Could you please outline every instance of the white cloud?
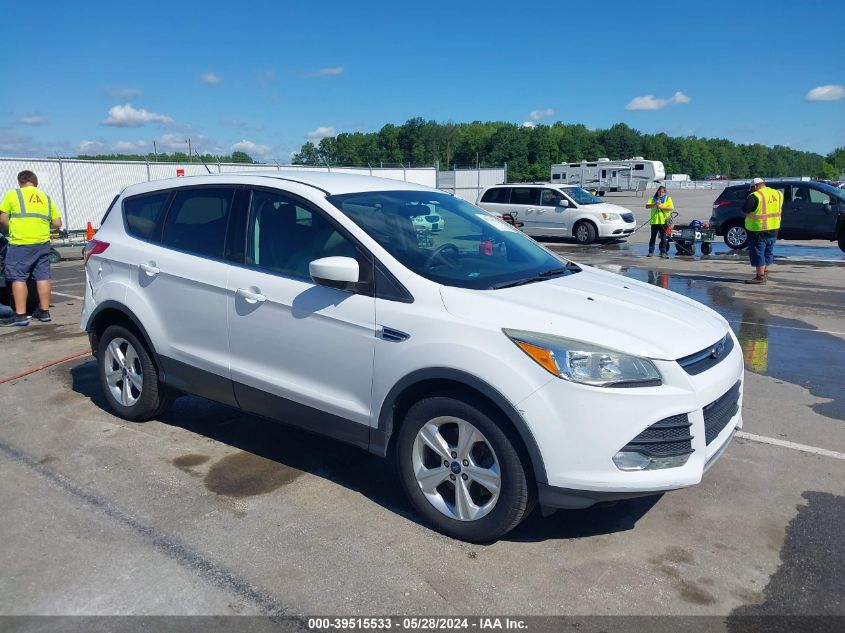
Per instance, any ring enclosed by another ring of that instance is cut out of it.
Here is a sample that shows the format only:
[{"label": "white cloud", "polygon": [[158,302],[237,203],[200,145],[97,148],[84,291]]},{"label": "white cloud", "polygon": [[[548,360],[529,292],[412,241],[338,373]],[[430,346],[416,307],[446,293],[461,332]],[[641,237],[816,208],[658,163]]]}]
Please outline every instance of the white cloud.
[{"label": "white cloud", "polygon": [[199,75],[199,77],[201,82],[210,85],[214,85],[218,84],[222,82],[222,78],[214,72],[206,72]]},{"label": "white cloud", "polygon": [[529,120],[535,122],[541,119],[553,116],[556,112],[550,108],[545,109],[535,110],[530,112],[529,116]]},{"label": "white cloud", "polygon": [[241,151],[251,155],[264,156],[268,154],[272,149],[268,146],[255,143],[245,139],[232,145],[230,149],[232,151]]},{"label": "white cloud", "polygon": [[307,138],[312,141],[318,141],[324,138],[336,136],[336,129],[332,126],[322,126],[306,133]]},{"label": "white cloud", "polygon": [[805,100],[813,102],[820,101],[835,101],[845,98],[845,88],[841,85],[822,85],[810,90],[805,96]]},{"label": "white cloud", "polygon": [[133,88],[115,88],[107,90],[107,94],[111,97],[119,99],[135,99],[141,96],[143,92],[139,89]]},{"label": "white cloud", "polygon": [[133,141],[120,141],[114,144],[113,149],[120,152],[130,152],[139,150],[144,148],[148,145],[144,140]]},{"label": "white cloud", "polygon": [[156,139],[156,147],[160,150],[166,150],[187,152],[187,137],[176,134],[165,134]]},{"label": "white cloud", "polygon": [[80,154],[90,154],[98,151],[104,148],[103,143],[96,141],[84,140],[79,143],[76,151]]},{"label": "white cloud", "polygon": [[137,109],[127,103],[126,105],[112,107],[109,111],[107,119],[103,121],[103,125],[118,127],[139,127],[144,125],[149,122],[155,122],[167,126],[171,125],[175,122],[171,117],[142,109]]},{"label": "white cloud", "polygon": [[345,72],[345,68],[341,66],[334,67],[329,67],[323,68],[317,71],[316,75],[325,77],[330,76],[337,76],[342,74]]},{"label": "white cloud", "polygon": [[29,116],[25,116],[20,119],[20,123],[27,125],[35,126],[39,126],[47,124],[47,117],[40,115],[33,115]]},{"label": "white cloud", "polygon": [[523,128],[532,128],[536,127],[536,123],[532,121],[524,121],[522,125]]},{"label": "white cloud", "polygon": [[669,105],[678,104],[688,104],[692,99],[682,92],[678,91],[671,97],[663,99],[656,98],[652,95],[638,96],[631,100],[626,106],[626,110],[659,110]]}]

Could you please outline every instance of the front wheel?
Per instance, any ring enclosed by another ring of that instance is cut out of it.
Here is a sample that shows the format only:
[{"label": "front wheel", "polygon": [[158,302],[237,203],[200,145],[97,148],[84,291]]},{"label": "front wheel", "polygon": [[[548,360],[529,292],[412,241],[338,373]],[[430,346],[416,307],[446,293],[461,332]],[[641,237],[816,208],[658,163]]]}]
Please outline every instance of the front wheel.
[{"label": "front wheel", "polygon": [[56,264],[62,261],[62,257],[58,251],[52,248],[51,248],[48,256],[50,264]]},{"label": "front wheel", "polygon": [[702,242],[701,245],[701,252],[703,255],[707,255],[711,254],[712,250],[712,244],[709,242]]},{"label": "front wheel", "polygon": [[747,246],[748,240],[748,234],[744,226],[737,224],[730,227],[724,235],[724,241],[730,248],[738,250],[743,249]]},{"label": "front wheel", "polygon": [[573,230],[573,234],[576,240],[580,244],[587,245],[593,243],[595,240],[597,235],[597,231],[594,225],[593,226],[590,222],[583,221],[576,223]]},{"label": "front wheel", "polygon": [[533,492],[526,467],[517,449],[517,442],[507,428],[495,421],[497,416],[487,413],[484,405],[447,396],[432,396],[418,402],[409,409],[399,430],[396,449],[397,466],[403,486],[413,506],[426,521],[437,530],[454,538],[471,542],[488,542],[497,539],[518,525],[530,510]]},{"label": "front wheel", "polygon": [[172,404],[172,397],[166,387],[159,382],[158,372],[146,347],[133,330],[123,325],[118,324],[107,327],[100,338],[97,352],[98,372],[102,390],[110,406],[119,417],[127,420],[138,421],[156,417]]}]

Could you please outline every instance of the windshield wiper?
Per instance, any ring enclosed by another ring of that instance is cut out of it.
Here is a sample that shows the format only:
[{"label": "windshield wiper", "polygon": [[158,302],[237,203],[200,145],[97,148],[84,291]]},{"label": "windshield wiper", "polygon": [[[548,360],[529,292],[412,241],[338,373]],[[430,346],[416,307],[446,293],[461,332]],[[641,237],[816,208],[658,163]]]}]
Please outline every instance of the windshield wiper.
[{"label": "windshield wiper", "polygon": [[580,268],[572,262],[568,262],[564,267],[555,268],[540,272],[533,276],[513,281],[491,285],[488,289],[500,289],[513,287],[546,280],[553,277],[580,272]]}]

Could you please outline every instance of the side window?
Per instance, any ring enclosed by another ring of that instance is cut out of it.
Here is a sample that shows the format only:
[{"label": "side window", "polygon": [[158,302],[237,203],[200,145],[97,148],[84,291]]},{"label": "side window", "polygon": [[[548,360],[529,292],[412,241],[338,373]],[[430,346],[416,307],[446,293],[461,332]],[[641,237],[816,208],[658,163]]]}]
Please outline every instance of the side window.
[{"label": "side window", "polygon": [[792,191],[792,200],[797,203],[807,203],[811,202],[810,193],[810,189],[806,186],[793,186]]},{"label": "side window", "polygon": [[558,206],[559,202],[563,197],[559,192],[551,189],[543,189],[541,197],[541,206]]},{"label": "side window", "polygon": [[130,234],[136,237],[147,240],[154,239],[155,230],[159,223],[170,193],[166,191],[132,197],[123,201],[123,208],[127,229]]},{"label": "side window", "polygon": [[644,171],[645,167],[644,164],[637,164],[634,166],[634,170],[637,171]]},{"label": "side window", "polygon": [[734,194],[736,199],[743,201],[747,198],[750,193],[750,190],[746,188],[740,188],[735,190]]},{"label": "side window", "polygon": [[560,180],[561,178],[561,174],[557,173],[553,173],[552,176],[552,180]]},{"label": "side window", "polygon": [[512,190],[510,202],[512,204],[529,205],[536,205],[539,203],[540,193],[540,189],[536,188],[522,187],[514,187]]},{"label": "side window", "polygon": [[161,242],[165,245],[199,255],[222,259],[225,240],[227,220],[235,190],[229,188],[184,189],[177,192],[166,219]]},{"label": "side window", "polygon": [[310,279],[309,262],[323,257],[336,256],[357,257],[357,249],[348,239],[339,233],[324,215],[306,207],[283,193],[261,190],[254,190],[251,199],[247,236],[246,263],[261,269],[303,279]]},{"label": "side window", "polygon": [[823,204],[830,204],[830,199],[829,195],[823,192],[813,188],[809,189],[810,200],[812,203]]},{"label": "side window", "polygon": [[505,187],[496,187],[498,188],[493,188],[486,191],[482,198],[481,202],[498,203],[503,204],[508,202],[509,194],[509,188]]}]

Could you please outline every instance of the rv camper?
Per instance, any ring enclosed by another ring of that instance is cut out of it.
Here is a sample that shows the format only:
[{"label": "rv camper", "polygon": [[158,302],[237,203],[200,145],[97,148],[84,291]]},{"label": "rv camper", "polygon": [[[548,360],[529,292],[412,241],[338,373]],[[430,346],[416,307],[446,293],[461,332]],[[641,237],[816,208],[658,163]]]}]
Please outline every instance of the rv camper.
[{"label": "rv camper", "polygon": [[646,160],[642,157],[635,157],[627,160],[612,161],[607,158],[601,158],[594,162],[554,164],[551,168],[551,182],[555,184],[567,184],[598,191],[599,195],[603,195],[607,192],[624,191],[633,191],[646,188],[651,182],[664,180],[666,173],[662,162]]}]

